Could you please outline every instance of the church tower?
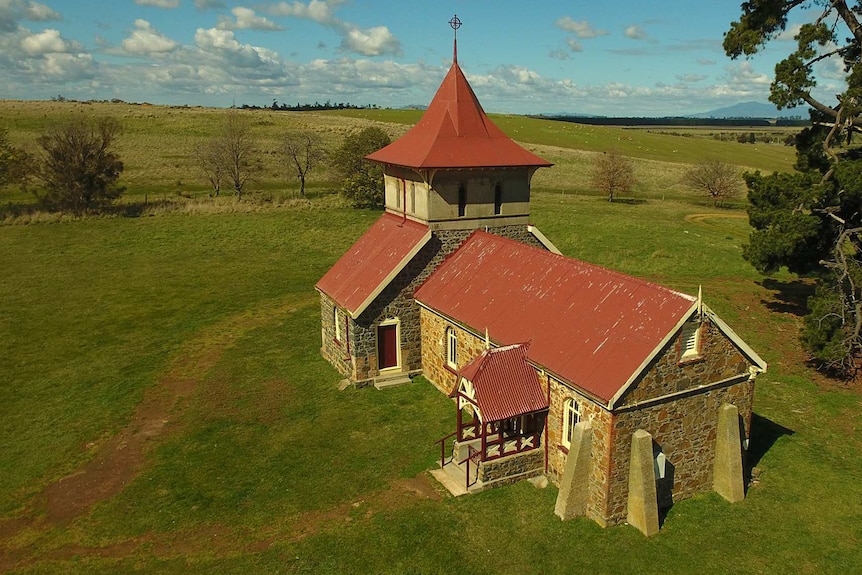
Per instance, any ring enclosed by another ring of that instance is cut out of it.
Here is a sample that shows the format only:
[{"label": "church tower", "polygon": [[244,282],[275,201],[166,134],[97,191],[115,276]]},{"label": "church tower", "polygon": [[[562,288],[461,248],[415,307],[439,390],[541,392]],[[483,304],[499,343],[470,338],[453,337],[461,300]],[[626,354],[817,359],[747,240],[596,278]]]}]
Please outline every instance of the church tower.
[{"label": "church tower", "polygon": [[[530,222],[530,181],[537,169],[553,165],[512,141],[486,115],[457,61],[457,37],[452,65],[420,121],[397,141],[366,157],[384,166],[385,213],[315,285],[321,296],[322,353],[352,384],[381,386],[423,371],[419,307],[412,295],[446,257],[454,252],[474,230],[478,229],[560,253]],[[456,31],[460,23],[456,16],[449,22]]]},{"label": "church tower", "polygon": [[[486,115],[458,63],[456,38],[452,65],[420,121],[397,141],[366,157],[383,165],[385,177],[385,211],[425,224],[432,230],[470,230],[488,227],[515,226],[524,227],[529,224],[530,182],[533,174],[539,167],[551,167],[551,163],[522,148],[502,132]],[[450,23],[456,32],[461,23],[455,16]]]}]

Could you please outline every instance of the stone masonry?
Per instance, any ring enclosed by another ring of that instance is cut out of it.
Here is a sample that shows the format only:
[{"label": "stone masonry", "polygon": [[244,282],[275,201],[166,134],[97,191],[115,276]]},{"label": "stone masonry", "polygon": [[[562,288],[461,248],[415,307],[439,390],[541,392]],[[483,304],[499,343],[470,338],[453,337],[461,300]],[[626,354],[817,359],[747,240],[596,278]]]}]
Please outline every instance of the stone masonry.
[{"label": "stone masonry", "polygon": [[[406,373],[423,368],[421,348],[421,330],[418,305],[413,298],[414,291],[422,284],[445,258],[456,250],[470,234],[471,230],[439,230],[432,233],[431,239],[386,287],[363,313],[354,321],[351,317],[342,327],[342,342],[335,339],[333,303],[325,294],[321,294],[322,355],[334,365],[338,371],[356,383],[361,384],[379,375],[377,349],[377,327],[386,320],[398,320],[400,336],[401,371]],[[525,226],[509,226],[489,227],[488,232],[541,248],[540,243]],[[342,316],[348,315],[342,310]]]}]

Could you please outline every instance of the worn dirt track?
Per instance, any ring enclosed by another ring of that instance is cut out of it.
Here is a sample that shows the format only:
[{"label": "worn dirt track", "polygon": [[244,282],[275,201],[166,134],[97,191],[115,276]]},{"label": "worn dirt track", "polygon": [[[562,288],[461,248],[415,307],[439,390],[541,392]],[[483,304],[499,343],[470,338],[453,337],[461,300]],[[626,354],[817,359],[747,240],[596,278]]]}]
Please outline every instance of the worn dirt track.
[{"label": "worn dirt track", "polygon": [[[249,331],[280,320],[299,309],[316,303],[316,298],[307,297],[300,301],[267,302],[252,309],[239,313],[207,327],[184,345],[158,382],[146,390],[129,423],[116,434],[94,446],[92,457],[77,470],[47,485],[26,504],[24,511],[13,518],[0,522],[0,571],[28,562],[28,548],[39,540],[39,533],[54,527],[65,525],[88,513],[93,506],[118,494],[140,474],[145,465],[147,452],[162,439],[180,429],[183,403],[198,390],[198,382],[219,360],[236,339]],[[57,550],[62,555],[121,555],[138,544],[126,542],[103,549],[77,549]],[[22,548],[15,548],[7,544],[23,534],[31,543]]]}]

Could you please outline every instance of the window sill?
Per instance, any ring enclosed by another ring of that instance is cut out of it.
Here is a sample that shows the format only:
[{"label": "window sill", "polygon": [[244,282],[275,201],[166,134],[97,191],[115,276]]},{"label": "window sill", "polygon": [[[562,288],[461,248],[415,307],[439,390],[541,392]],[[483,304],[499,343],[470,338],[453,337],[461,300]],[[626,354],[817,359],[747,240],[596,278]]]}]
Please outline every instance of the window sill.
[{"label": "window sill", "polygon": [[561,444],[560,444],[557,446],[558,450],[567,455],[568,455],[569,451],[569,448]]},{"label": "window sill", "polygon": [[678,366],[684,366],[701,362],[705,360],[705,356],[698,354],[699,355],[694,355],[687,357],[680,358],[678,362]]},{"label": "window sill", "polygon": [[453,375],[457,375],[457,368],[451,367],[448,363],[443,365],[444,369],[453,374]]}]

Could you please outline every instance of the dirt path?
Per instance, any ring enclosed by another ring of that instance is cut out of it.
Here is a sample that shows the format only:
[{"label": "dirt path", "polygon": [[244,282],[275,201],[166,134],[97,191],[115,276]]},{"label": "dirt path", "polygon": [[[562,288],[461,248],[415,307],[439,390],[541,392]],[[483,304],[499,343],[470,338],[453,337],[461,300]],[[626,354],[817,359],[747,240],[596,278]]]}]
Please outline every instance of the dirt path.
[{"label": "dirt path", "polygon": [[748,215],[746,214],[715,212],[717,213],[707,213],[689,214],[683,219],[688,222],[709,226],[710,224],[705,220],[714,219],[748,219]]},{"label": "dirt path", "polygon": [[[93,457],[76,471],[48,485],[29,502],[24,512],[14,519],[0,523],[0,541],[10,541],[26,530],[40,531],[65,524],[85,514],[97,503],[111,498],[123,490],[142,470],[149,450],[162,438],[179,429],[183,401],[196,392],[200,378],[210,370],[237,338],[247,332],[282,319],[297,310],[315,303],[316,298],[308,297],[301,301],[267,302],[255,308],[230,317],[206,328],[198,335],[185,344],[163,377],[146,391],[129,424],[115,435],[96,446]],[[0,546],[0,572],[17,562]]]}]

